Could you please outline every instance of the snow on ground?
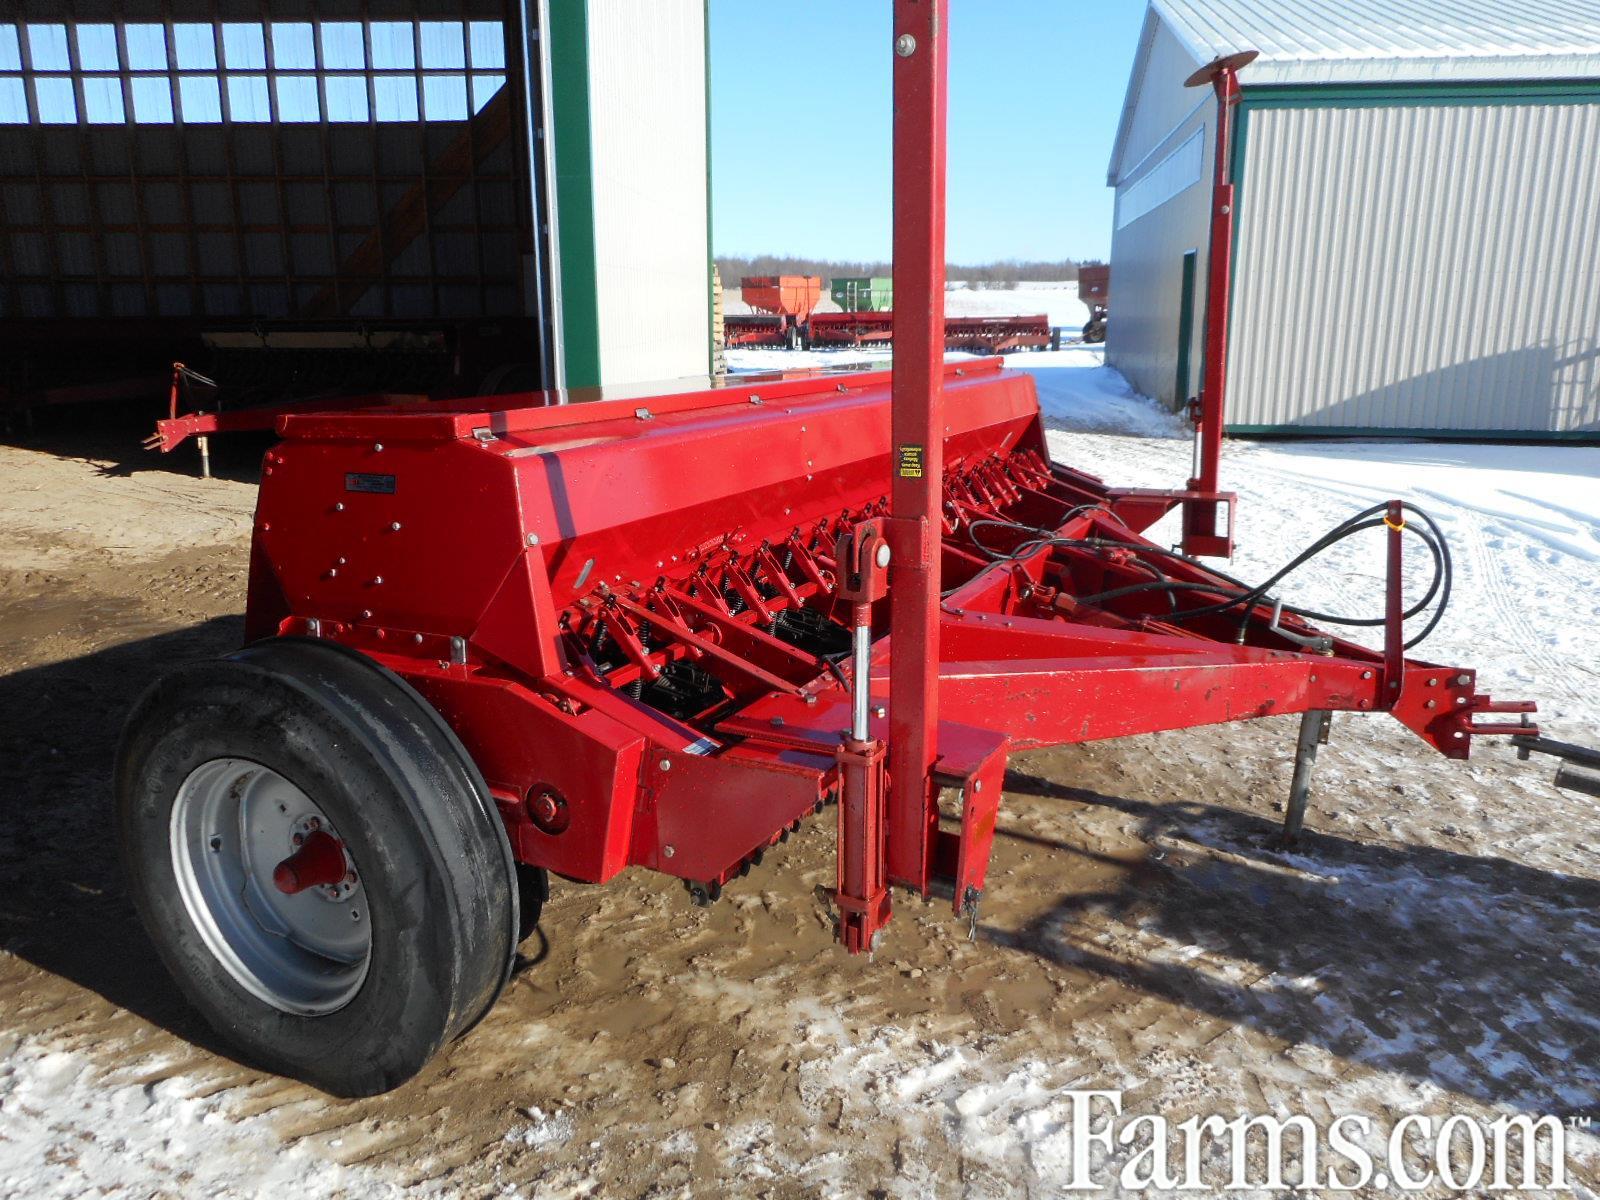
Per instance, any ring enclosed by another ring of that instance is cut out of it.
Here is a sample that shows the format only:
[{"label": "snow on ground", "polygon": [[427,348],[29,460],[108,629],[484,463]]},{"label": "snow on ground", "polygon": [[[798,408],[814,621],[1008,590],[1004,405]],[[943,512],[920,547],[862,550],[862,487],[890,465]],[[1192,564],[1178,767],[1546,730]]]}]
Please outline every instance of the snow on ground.
[{"label": "snow on ground", "polygon": [[[1453,665],[1481,666],[1480,687],[1507,699],[1539,699],[1545,725],[1570,740],[1593,743],[1600,730],[1600,447],[1422,442],[1308,440],[1303,442],[1226,442],[1221,487],[1239,493],[1236,557],[1228,570],[1251,583],[1266,578],[1290,560],[1300,548],[1356,512],[1394,497],[1414,503],[1439,522],[1451,550],[1456,579],[1448,610],[1437,630],[1412,656]],[[1383,536],[1373,531],[1340,545],[1289,577],[1280,593],[1291,604],[1353,616],[1380,615],[1385,567]],[[1055,458],[1126,486],[1176,486],[1189,469],[1190,442],[1133,441],[1058,430],[1050,433]],[[1420,540],[1406,540],[1408,597],[1419,597],[1433,571]],[[1160,543],[1177,541],[1175,515],[1150,533]],[[1354,640],[1377,646],[1376,633],[1354,631]]]},{"label": "snow on ground", "polygon": [[[1059,428],[1154,437],[1183,437],[1188,424],[1133,390],[1120,373],[1104,364],[1104,346],[1074,345],[1058,351],[1021,352],[1007,356],[1007,366],[1026,371],[1034,377],[1047,424]],[[768,373],[803,370],[838,370],[883,369],[892,364],[892,351],[886,348],[796,351],[764,348],[746,348],[727,351],[728,368],[735,373]],[[954,362],[974,356],[952,351],[946,359]]]},{"label": "snow on ground", "polygon": [[210,1095],[215,1086],[204,1079],[164,1073],[161,1061],[145,1059],[130,1067],[103,1073],[90,1058],[65,1048],[18,1040],[0,1058],[0,1196],[31,1200],[71,1200],[83,1196],[202,1196],[218,1200],[249,1200],[266,1195],[310,1200],[401,1197],[407,1190],[378,1173],[341,1165],[305,1146],[286,1146],[268,1122],[241,1120],[238,1106]]},{"label": "snow on ground", "polygon": [[1020,283],[1013,289],[986,287],[975,289],[966,287],[961,281],[951,281],[946,291],[946,314],[951,316],[1029,316],[1044,313],[1052,325],[1077,330],[1089,321],[1088,307],[1078,298],[1077,281],[1060,282]]}]

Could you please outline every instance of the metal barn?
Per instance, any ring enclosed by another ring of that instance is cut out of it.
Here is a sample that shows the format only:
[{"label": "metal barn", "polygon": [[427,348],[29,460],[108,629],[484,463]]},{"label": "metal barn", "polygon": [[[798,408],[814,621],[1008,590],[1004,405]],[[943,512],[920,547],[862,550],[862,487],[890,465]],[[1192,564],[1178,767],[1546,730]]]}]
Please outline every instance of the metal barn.
[{"label": "metal barn", "polygon": [[1183,86],[1191,71],[1223,55],[1254,48],[1261,56],[1243,70],[1232,167],[1236,187],[1228,425],[1236,434],[1600,437],[1600,8],[1567,0],[1371,0],[1335,6],[1304,0],[1151,0],[1108,173],[1117,196],[1112,262],[1117,284],[1107,357],[1143,392],[1176,406],[1196,394],[1200,373],[1216,103],[1210,90]]},{"label": "metal barn", "polygon": [[450,0],[11,0],[0,14],[0,405],[162,395],[171,362],[181,358],[218,378],[223,403],[367,390],[454,394],[628,383],[707,372],[711,341],[705,0]]}]

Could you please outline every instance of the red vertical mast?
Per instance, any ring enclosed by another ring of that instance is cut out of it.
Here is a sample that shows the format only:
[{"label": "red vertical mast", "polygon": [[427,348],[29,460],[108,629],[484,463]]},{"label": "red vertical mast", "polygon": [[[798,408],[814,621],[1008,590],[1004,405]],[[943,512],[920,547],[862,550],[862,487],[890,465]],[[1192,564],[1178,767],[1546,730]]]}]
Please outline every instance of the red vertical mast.
[{"label": "red vertical mast", "polygon": [[943,433],[942,372],[944,342],[946,138],[948,29],[946,0],[894,0],[893,88],[894,324],[891,517],[888,532],[893,552],[890,574],[891,646],[890,732],[891,788],[888,822],[887,870],[890,880],[926,892],[932,839],[937,817],[931,782],[936,749]]}]

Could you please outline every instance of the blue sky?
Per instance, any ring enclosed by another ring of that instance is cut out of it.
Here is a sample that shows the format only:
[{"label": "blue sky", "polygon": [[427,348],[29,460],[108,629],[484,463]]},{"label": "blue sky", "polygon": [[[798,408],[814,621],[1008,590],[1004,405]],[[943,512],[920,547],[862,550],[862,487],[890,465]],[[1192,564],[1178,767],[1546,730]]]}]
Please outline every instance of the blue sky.
[{"label": "blue sky", "polygon": [[[711,0],[714,250],[720,254],[789,254],[847,260],[887,260],[890,256],[890,0],[815,0],[782,4],[758,0]],[[1109,257],[1113,201],[1104,177],[1145,7],[1137,0],[952,0],[948,252],[952,262]]]}]

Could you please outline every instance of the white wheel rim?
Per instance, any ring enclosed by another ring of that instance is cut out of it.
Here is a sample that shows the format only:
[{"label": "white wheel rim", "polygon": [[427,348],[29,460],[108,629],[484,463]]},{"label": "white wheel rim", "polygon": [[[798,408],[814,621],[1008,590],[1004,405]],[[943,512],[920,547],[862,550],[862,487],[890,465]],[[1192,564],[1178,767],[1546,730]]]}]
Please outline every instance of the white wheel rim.
[{"label": "white wheel rim", "polygon": [[246,991],[283,1013],[324,1016],[347,1005],[364,983],[371,959],[371,924],[359,872],[345,849],[347,873],[343,881],[286,895],[273,884],[273,868],[296,851],[296,837],[310,828],[339,837],[325,813],[297,787],[272,769],[240,758],[218,758],[194,768],[179,789],[170,816],[170,850],[180,895],[193,924],[213,956]]}]

